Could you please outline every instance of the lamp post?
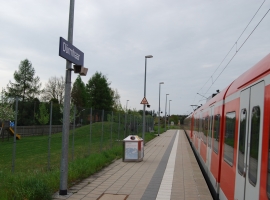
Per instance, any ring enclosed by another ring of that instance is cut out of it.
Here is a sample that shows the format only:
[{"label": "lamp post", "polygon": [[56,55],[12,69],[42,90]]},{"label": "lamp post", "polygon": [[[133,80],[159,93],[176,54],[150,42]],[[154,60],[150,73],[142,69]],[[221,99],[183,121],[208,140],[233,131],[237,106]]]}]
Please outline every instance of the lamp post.
[{"label": "lamp post", "polygon": [[126,128],[127,115],[127,108],[128,102],[129,100],[126,101],[126,106],[125,119],[125,138],[126,136],[126,132],[127,126]]},{"label": "lamp post", "polygon": [[[147,58],[153,58],[153,57],[152,55],[149,55],[145,56],[145,70],[144,85],[144,98],[146,98],[146,76],[147,62]],[[143,137],[143,141],[145,138],[145,104],[143,104],[143,131],[142,135]],[[145,145],[145,142],[144,143]]]},{"label": "lamp post", "polygon": [[167,95],[168,95],[170,94],[166,94],[166,98],[165,107],[165,132],[166,130],[166,116],[167,118],[166,114],[167,116],[166,110],[167,112]]},{"label": "lamp post", "polygon": [[127,99],[126,104],[126,113],[127,111],[127,107],[129,99],[128,101]]},{"label": "lamp post", "polygon": [[158,127],[158,137],[160,133],[160,96],[161,84],[164,84],[164,82],[160,82],[159,85],[159,110],[158,115],[159,113]]},{"label": "lamp post", "polygon": [[169,122],[170,114],[170,102],[173,100],[169,100],[169,110],[168,123],[170,128],[170,120]]}]

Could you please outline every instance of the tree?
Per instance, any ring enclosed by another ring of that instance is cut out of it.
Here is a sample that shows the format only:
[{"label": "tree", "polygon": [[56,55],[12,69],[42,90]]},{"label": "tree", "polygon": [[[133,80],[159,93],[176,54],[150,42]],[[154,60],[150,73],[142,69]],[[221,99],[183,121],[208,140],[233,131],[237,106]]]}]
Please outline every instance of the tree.
[{"label": "tree", "polygon": [[87,100],[87,104],[88,106],[98,110],[103,110],[109,111],[113,110],[113,98],[111,94],[111,88],[109,87],[110,83],[108,81],[107,77],[100,72],[96,72],[89,80],[87,84],[86,83]]},{"label": "tree", "polygon": [[0,120],[4,120],[2,121],[9,120],[14,120],[15,118],[15,112],[12,108],[12,105],[5,103],[1,103],[0,106]]},{"label": "tree", "polygon": [[35,116],[38,121],[41,125],[46,125],[49,121],[49,113],[47,108],[46,107],[45,103],[40,103],[39,108],[39,114],[36,114]]},{"label": "tree", "polygon": [[49,100],[54,99],[58,100],[58,103],[61,104],[63,103],[64,96],[65,84],[63,76],[59,77],[54,76],[49,79],[45,86],[45,88],[43,92],[42,99],[45,101],[51,101]]},{"label": "tree", "polygon": [[82,108],[86,106],[86,89],[85,85],[81,79],[80,74],[75,81],[73,85],[73,87],[71,93],[71,101],[75,106],[76,104],[77,108]]},{"label": "tree", "polygon": [[176,125],[177,125],[179,121],[180,120],[178,115],[172,115],[167,119],[169,120],[168,124],[170,124],[173,120],[175,126]]},{"label": "tree", "polygon": [[114,111],[118,111],[123,110],[120,100],[120,94],[119,94],[117,89],[111,89],[111,95],[113,98],[113,107]]},{"label": "tree", "polygon": [[184,124],[184,121],[187,116],[188,118],[188,115],[179,115],[180,124]]},{"label": "tree", "polygon": [[31,100],[38,96],[42,91],[41,88],[40,90],[41,86],[40,80],[38,76],[34,77],[35,73],[35,69],[32,67],[32,63],[27,59],[26,59],[22,61],[21,62],[19,66],[19,70],[14,72],[14,75],[15,83],[12,83],[10,80],[8,85],[7,86],[7,92],[5,92],[5,95],[10,98],[14,98],[17,97],[23,101],[27,100]]}]

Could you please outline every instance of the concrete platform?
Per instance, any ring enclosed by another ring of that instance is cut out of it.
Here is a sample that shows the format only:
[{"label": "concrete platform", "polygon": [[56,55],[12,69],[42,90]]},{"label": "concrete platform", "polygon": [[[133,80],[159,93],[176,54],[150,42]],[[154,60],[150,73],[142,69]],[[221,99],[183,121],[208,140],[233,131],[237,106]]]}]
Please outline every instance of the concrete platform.
[{"label": "concrete platform", "polygon": [[206,183],[189,143],[183,130],[169,130],[145,145],[145,155],[143,161],[139,162],[122,162],[122,158],[116,161],[98,173],[89,177],[77,185],[69,189],[67,196],[54,195],[53,199],[84,200],[127,200],[155,200],[170,200],[213,200]]}]

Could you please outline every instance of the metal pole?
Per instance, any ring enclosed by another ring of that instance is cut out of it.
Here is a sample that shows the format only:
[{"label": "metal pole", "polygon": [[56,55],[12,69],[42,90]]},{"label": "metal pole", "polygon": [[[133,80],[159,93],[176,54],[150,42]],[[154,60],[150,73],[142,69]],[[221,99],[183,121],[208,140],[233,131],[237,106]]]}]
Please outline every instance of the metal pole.
[{"label": "metal pole", "polygon": [[166,114],[167,100],[167,94],[166,94],[165,107],[165,115],[164,113],[165,119],[165,124],[164,129],[165,127],[165,133],[166,131]]},{"label": "metal pole", "polygon": [[[69,126],[70,106],[70,101],[71,81],[71,62],[67,61],[66,62],[66,69],[65,92],[64,103],[63,120],[62,141],[62,153],[61,157],[60,178],[60,186],[59,195],[67,195],[67,189],[68,169],[68,155],[69,135]],[[69,22],[68,33],[68,42],[73,43],[73,34],[74,14],[74,8],[75,0],[70,0]]]},{"label": "metal pole", "polygon": [[[145,104],[143,104],[143,128],[142,135],[144,141],[145,138]],[[147,63],[147,59],[145,56],[145,69],[144,84],[144,96],[146,99],[146,73]],[[144,143],[145,145],[145,140]]]},{"label": "metal pole", "polygon": [[113,112],[112,110],[112,114],[111,127],[111,149],[112,147],[112,134],[113,120]]},{"label": "metal pole", "polygon": [[91,106],[90,113],[90,135],[89,148],[89,156],[91,152],[91,143],[92,129],[92,108]]},{"label": "metal pole", "polygon": [[147,133],[149,129],[148,126],[148,116],[146,116],[146,122],[145,120],[146,124],[146,131]]},{"label": "metal pole", "polygon": [[136,132],[138,136],[138,117],[136,117]]},{"label": "metal pole", "polygon": [[127,126],[126,127],[127,119],[127,108],[128,102],[129,100],[126,101],[126,106],[125,119],[125,138],[126,136],[127,130],[126,132]]},{"label": "metal pole", "polygon": [[72,137],[72,162],[74,159],[74,144],[75,130],[75,119],[76,107],[74,104],[73,122],[73,126]]},{"label": "metal pole", "polygon": [[48,170],[50,170],[50,152],[51,146],[50,148],[51,144],[50,146],[51,141],[51,137],[52,125],[52,110],[53,102],[51,101],[50,116],[50,125],[49,134],[48,149]]},{"label": "metal pole", "polygon": [[119,111],[118,117],[119,121],[118,119],[118,139],[119,141],[120,128],[120,113]]},{"label": "metal pole", "polygon": [[134,117],[133,128],[133,133],[135,136],[135,115],[134,113]]},{"label": "metal pole", "polygon": [[104,119],[103,121],[104,117],[104,110],[102,110],[102,133],[101,138],[100,149],[100,153],[102,151],[103,141],[103,123]]},{"label": "metal pole", "polygon": [[129,135],[131,135],[131,120],[132,116],[131,118],[132,114],[130,114],[129,121]]},{"label": "metal pole", "polygon": [[169,100],[169,110],[168,123],[170,129],[170,120],[169,122],[170,116],[170,102],[173,100]]},{"label": "metal pole", "polygon": [[160,134],[160,95],[161,85],[159,82],[159,114],[158,127],[158,137]]},{"label": "metal pole", "polygon": [[16,97],[16,107],[15,122],[14,136],[13,147],[13,151],[12,166],[12,173],[16,172],[15,171],[15,164],[16,148],[16,140],[17,126],[17,122],[18,106],[18,97]]},{"label": "metal pole", "polygon": [[167,113],[167,95],[168,95],[170,94],[166,94],[166,99],[165,106],[165,132],[166,130],[166,122],[167,116],[166,115],[167,115],[166,111]]}]

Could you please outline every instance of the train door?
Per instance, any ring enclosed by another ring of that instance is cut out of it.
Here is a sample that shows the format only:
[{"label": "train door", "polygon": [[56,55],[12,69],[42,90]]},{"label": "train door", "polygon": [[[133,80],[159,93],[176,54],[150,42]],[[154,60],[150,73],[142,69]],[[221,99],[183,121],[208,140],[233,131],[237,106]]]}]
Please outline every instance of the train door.
[{"label": "train door", "polygon": [[207,164],[208,172],[210,172],[211,161],[212,147],[212,128],[213,116],[214,108],[212,107],[211,106],[210,113],[208,120],[209,125],[208,126],[207,142]]},{"label": "train door", "polygon": [[264,106],[264,82],[261,82],[241,92],[240,99],[240,109],[238,135],[238,144],[236,166],[236,178],[235,195],[235,199],[241,200],[244,199],[249,200],[259,199],[260,179],[261,157],[262,135],[263,114]]}]

